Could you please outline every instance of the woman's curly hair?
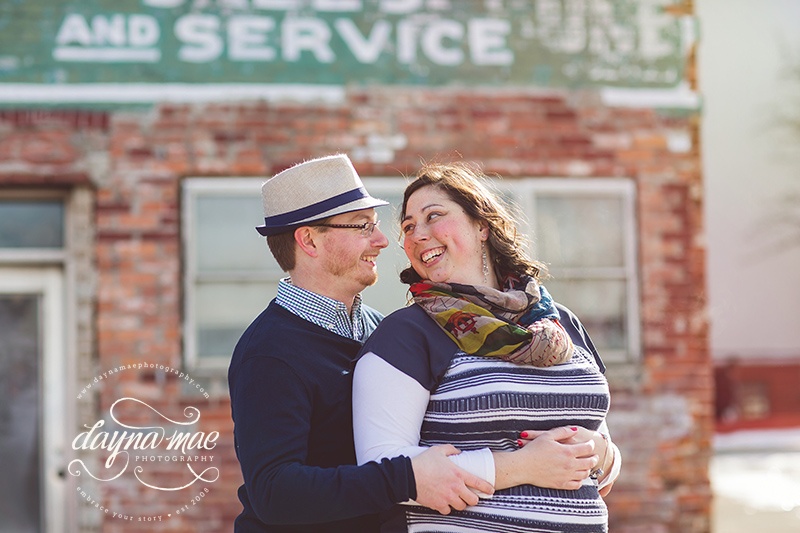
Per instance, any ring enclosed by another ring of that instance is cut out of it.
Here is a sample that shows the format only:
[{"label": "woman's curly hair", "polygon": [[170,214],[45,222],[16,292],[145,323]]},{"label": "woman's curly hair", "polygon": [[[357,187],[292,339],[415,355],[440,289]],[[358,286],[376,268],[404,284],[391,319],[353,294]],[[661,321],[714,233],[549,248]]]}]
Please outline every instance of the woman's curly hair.
[{"label": "woman's curly hair", "polygon": [[[451,163],[427,163],[417,173],[415,179],[405,188],[400,218],[401,222],[405,218],[408,200],[413,193],[425,186],[433,186],[444,192],[453,201],[460,205],[472,220],[487,222],[489,231],[488,242],[493,267],[501,282],[509,276],[531,276],[541,281],[547,277],[547,267],[542,263],[531,259],[525,254],[523,244],[524,236],[519,233],[509,208],[504,204],[498,195],[490,191],[484,182],[486,177],[477,165],[463,162]],[[403,283],[410,284],[420,281],[421,277],[410,265],[400,273],[400,278]]]}]

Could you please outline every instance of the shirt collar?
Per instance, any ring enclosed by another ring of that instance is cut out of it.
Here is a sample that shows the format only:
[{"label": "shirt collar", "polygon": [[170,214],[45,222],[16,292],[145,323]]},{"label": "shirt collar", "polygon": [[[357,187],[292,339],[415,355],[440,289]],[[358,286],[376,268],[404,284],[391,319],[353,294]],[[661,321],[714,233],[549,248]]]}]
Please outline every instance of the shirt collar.
[{"label": "shirt collar", "polygon": [[361,341],[364,335],[365,327],[362,310],[362,299],[360,294],[356,295],[349,316],[344,303],[297,286],[292,284],[291,279],[287,277],[279,281],[276,299],[276,303],[296,315],[327,330],[344,337]]}]

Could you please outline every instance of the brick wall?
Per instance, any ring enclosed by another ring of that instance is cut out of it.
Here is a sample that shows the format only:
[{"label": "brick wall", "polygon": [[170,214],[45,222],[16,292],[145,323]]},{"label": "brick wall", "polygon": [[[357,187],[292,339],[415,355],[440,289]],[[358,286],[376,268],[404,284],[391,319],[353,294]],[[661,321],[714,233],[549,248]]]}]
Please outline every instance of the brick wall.
[{"label": "brick wall", "polygon": [[[337,152],[350,153],[361,175],[394,177],[415,172],[420,160],[449,159],[462,155],[505,177],[626,177],[637,185],[643,352],[641,362],[631,367],[608,369],[613,393],[610,426],[624,456],[624,471],[609,499],[612,532],[709,532],[710,491],[707,470],[713,426],[712,377],[707,338],[701,179],[697,114],[606,107],[595,92],[581,92],[383,88],[347,90],[340,104],[245,103],[162,105],[146,110],[109,113],[77,112],[40,113],[10,112],[0,113],[0,185],[29,186],[91,184],[94,188],[95,345],[90,364],[95,371],[143,361],[182,370],[181,338],[180,179],[186,176],[268,176],[306,158]],[[202,410],[202,429],[221,432],[216,451],[222,475],[200,505],[170,522],[176,531],[227,531],[240,508],[234,492],[241,479],[233,452],[229,406],[224,390],[208,399],[189,393],[178,376],[156,369],[127,372],[99,394],[99,413],[124,392],[134,390],[162,412],[177,415],[189,404]],[[180,507],[187,497],[173,493],[158,494],[131,483],[104,494],[107,504],[137,515]],[[106,518],[102,531],[139,531],[138,526]],[[212,378],[204,381],[211,390],[221,380]],[[177,474],[164,466],[164,480]]]}]

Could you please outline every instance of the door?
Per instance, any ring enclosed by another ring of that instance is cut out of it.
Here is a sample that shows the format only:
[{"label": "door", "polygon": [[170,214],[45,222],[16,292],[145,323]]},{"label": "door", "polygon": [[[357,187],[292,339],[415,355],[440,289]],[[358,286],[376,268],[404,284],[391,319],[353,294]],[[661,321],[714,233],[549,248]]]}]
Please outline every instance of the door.
[{"label": "door", "polygon": [[63,282],[60,270],[56,268],[0,268],[0,399],[0,517],[0,533],[21,533],[51,531],[64,525],[64,480],[59,475],[59,465],[63,463],[64,425],[66,404],[64,396]]}]

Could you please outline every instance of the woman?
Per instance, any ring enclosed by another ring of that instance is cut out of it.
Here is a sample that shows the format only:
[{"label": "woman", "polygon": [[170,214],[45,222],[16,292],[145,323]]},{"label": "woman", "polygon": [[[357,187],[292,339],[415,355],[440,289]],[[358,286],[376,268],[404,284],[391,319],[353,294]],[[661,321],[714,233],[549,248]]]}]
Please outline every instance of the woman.
[{"label": "woman", "polygon": [[354,374],[354,428],[358,464],[399,455],[415,456],[429,446],[450,443],[463,452],[451,457],[457,464],[495,484],[495,494],[464,510],[443,515],[408,502],[385,517],[382,531],[522,531],[607,532],[607,511],[601,496],[608,492],[619,471],[620,453],[610,440],[605,422],[610,396],[599,357],[578,319],[564,307],[554,305],[538,282],[544,275],[544,266],[525,257],[517,230],[500,201],[481,184],[481,174],[464,164],[426,165],[405,191],[401,217],[403,247],[412,265],[401,273],[401,280],[408,284],[415,303],[388,316],[365,344]]}]

